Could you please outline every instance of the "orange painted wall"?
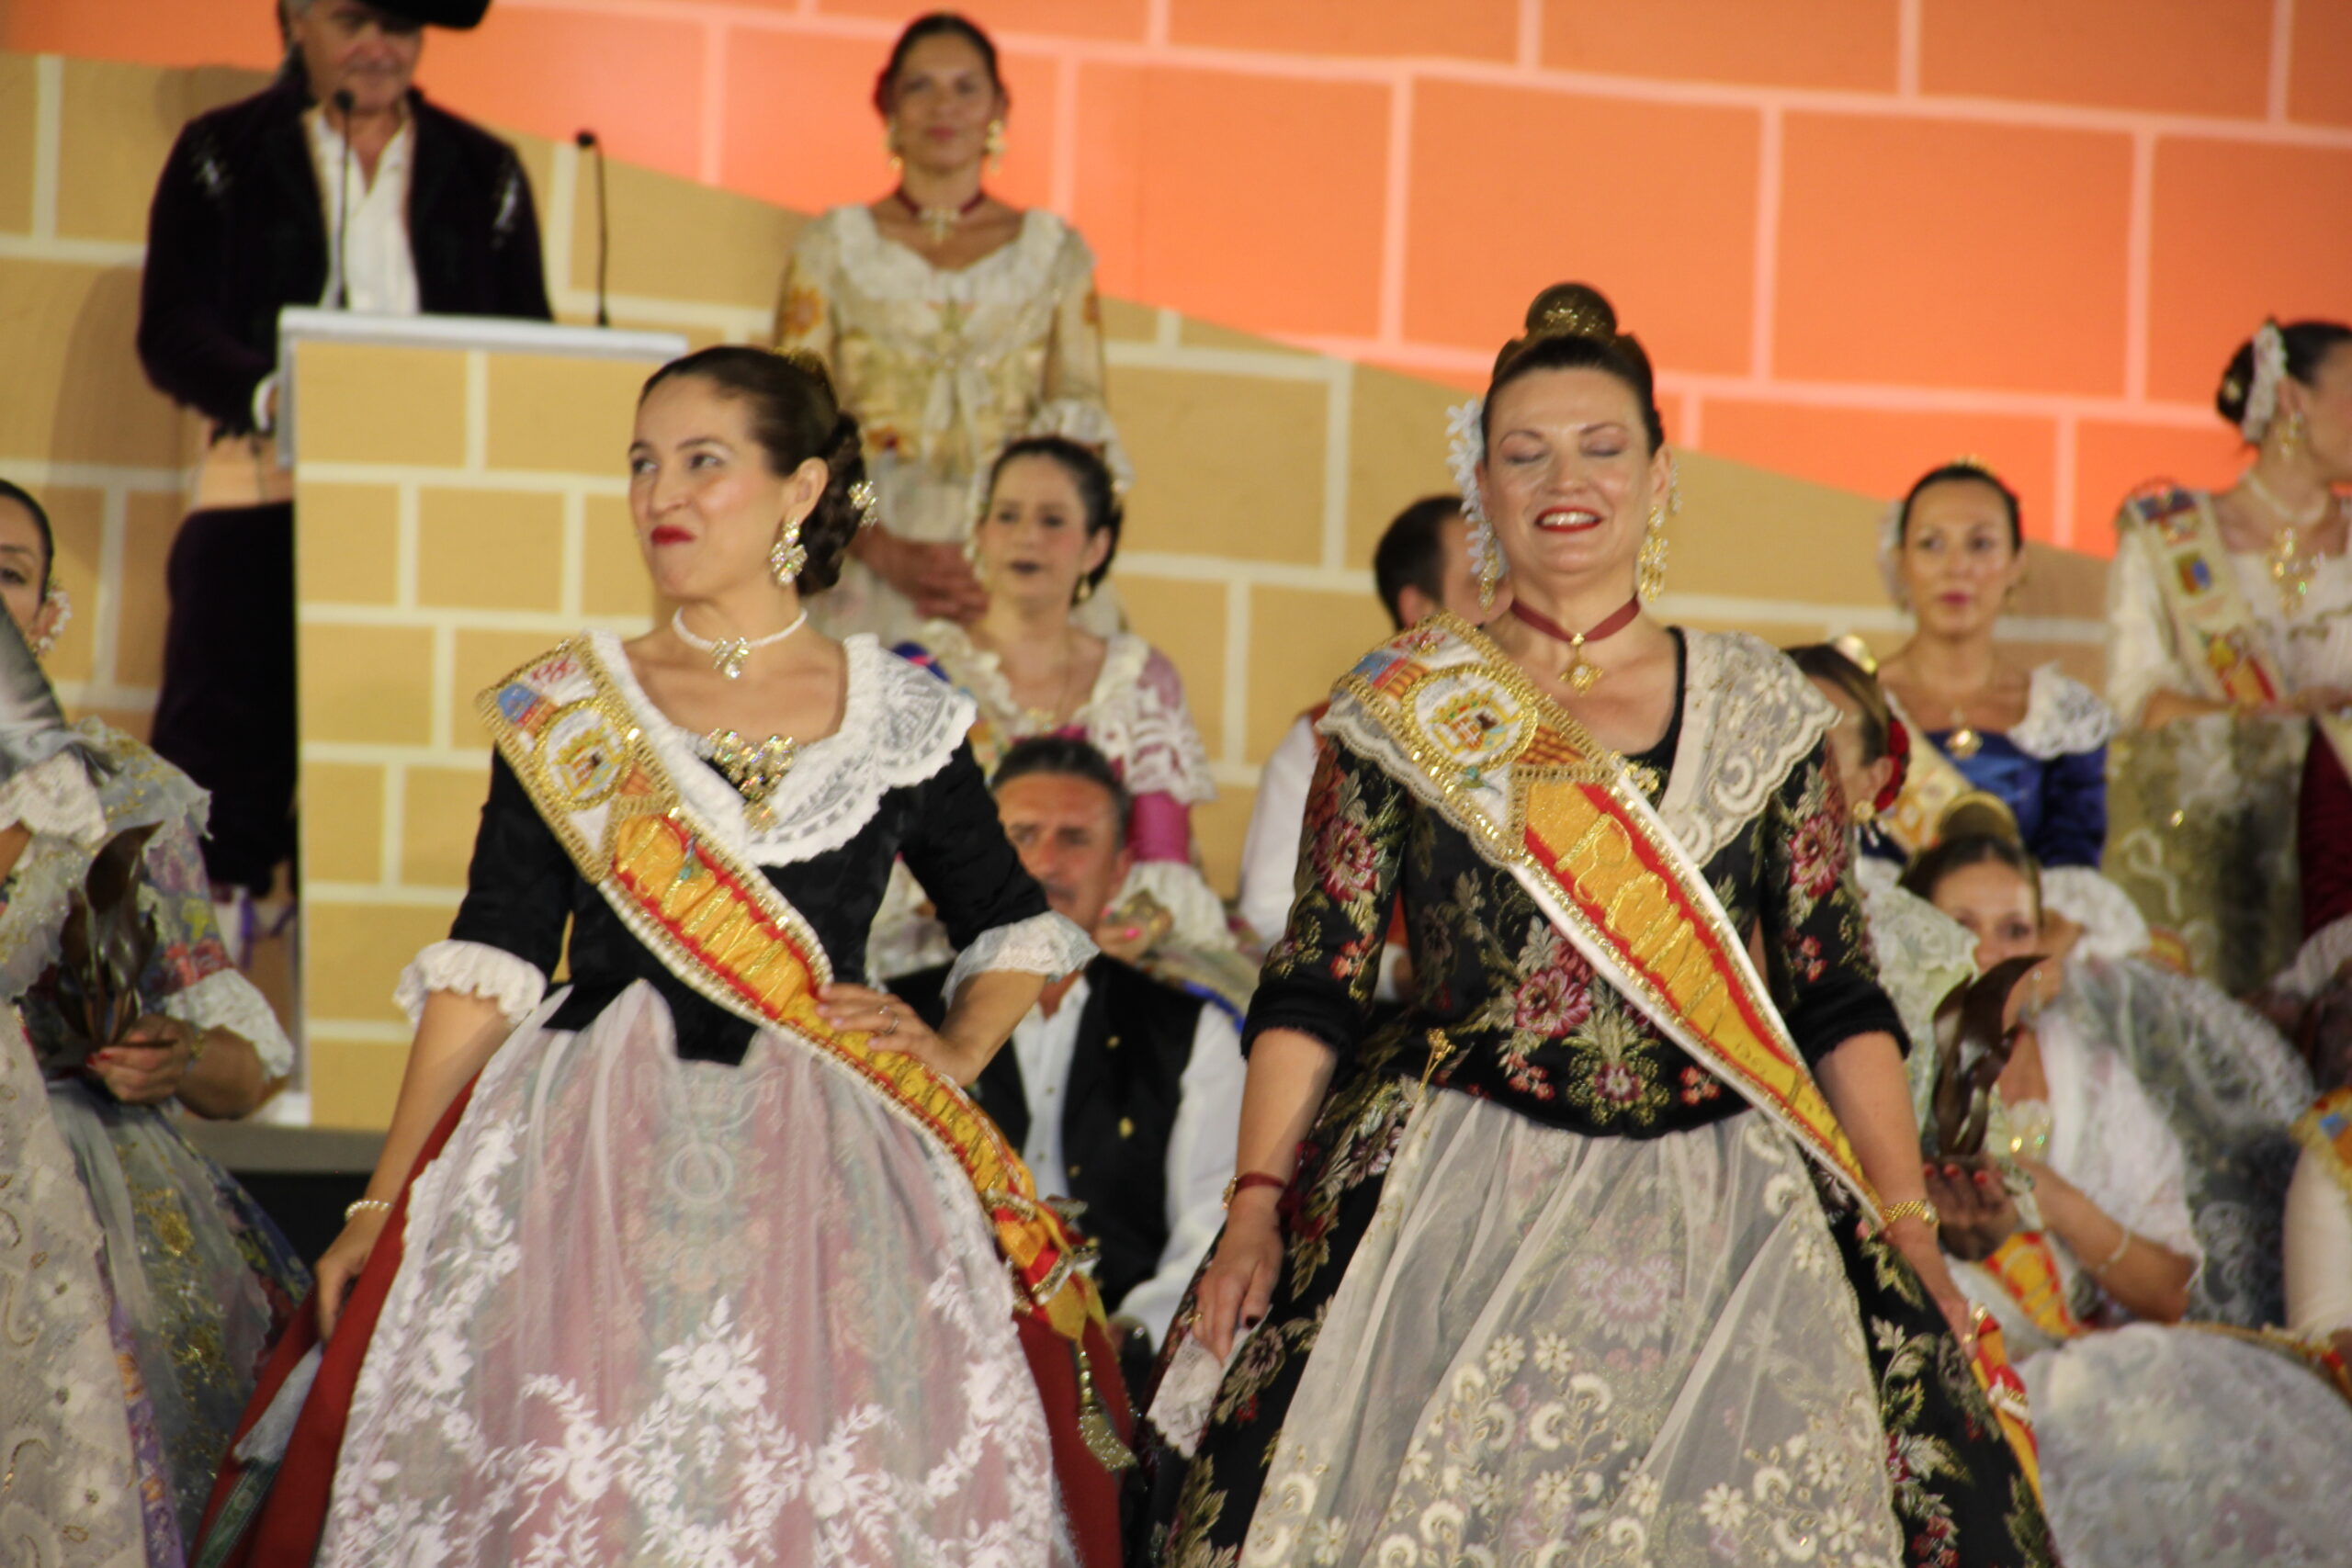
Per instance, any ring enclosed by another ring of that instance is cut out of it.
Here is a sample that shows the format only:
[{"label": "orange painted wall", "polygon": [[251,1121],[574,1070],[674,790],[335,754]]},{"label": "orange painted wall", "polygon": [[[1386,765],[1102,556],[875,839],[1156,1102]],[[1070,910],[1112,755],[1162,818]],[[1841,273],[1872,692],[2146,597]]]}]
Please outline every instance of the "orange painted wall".
[{"label": "orange painted wall", "polygon": [[[999,34],[1016,102],[1002,194],[1070,213],[1096,244],[1106,290],[1359,358],[1473,382],[1534,287],[1571,275],[1602,283],[1661,361],[1675,437],[1728,457],[1878,494],[1958,451],[1981,453],[2018,482],[2037,536],[2104,554],[2115,500],[2152,473],[2211,482],[2230,471],[2235,445],[2206,403],[2223,358],[2264,312],[2352,317],[2352,0],[975,0],[968,9]],[[559,137],[594,124],[616,156],[807,209],[873,196],[888,180],[867,94],[905,0],[499,0],[478,33],[433,37],[421,77],[440,100],[494,123]],[[266,64],[276,54],[269,0],[0,0],[0,48],[175,63]]]}]

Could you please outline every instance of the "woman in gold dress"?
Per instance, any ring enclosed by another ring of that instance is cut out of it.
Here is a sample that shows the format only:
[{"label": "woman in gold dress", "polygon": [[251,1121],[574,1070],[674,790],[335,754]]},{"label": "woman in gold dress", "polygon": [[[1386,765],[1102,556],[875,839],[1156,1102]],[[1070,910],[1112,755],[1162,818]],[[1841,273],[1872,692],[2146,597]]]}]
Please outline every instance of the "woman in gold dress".
[{"label": "woman in gold dress", "polygon": [[[1102,341],[1091,250],[1077,231],[1050,211],[1016,209],[983,189],[984,166],[1001,152],[1009,104],[992,41],[976,24],[950,13],[922,17],[899,36],[874,96],[899,184],[876,202],[831,209],[800,232],[786,269],[774,333],[778,348],[808,350],[822,358],[866,435],[865,458],[879,491],[882,522],[860,536],[824,618],[834,635],[870,630],[890,645],[932,617],[970,622],[987,601],[962,548],[978,506],[972,488],[997,448],[1023,434],[1059,434],[1102,451],[1124,488],[1128,471],[1104,404]],[[1114,601],[1099,596],[1087,606],[1087,629],[1107,633],[1119,626]]]}]

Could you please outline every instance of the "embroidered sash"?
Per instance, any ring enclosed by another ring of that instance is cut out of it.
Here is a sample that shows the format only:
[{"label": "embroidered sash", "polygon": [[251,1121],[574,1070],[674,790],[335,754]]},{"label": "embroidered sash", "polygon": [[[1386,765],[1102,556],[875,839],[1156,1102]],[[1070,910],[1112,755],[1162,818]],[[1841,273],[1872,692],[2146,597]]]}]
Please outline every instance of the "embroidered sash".
[{"label": "embroidered sash", "polygon": [[1441,613],[1365,656],[1340,683],[1327,721],[1422,795],[1515,878],[1588,962],[1668,1036],[1773,1120],[1857,1200],[1875,1224],[1875,1192],[1754,968],[1746,944],[1697,866],[1625,775],[1622,762],[1548,702],[1508,659],[1456,618]]},{"label": "embroidered sash", "polygon": [[[2255,634],[2256,619],[2236,581],[2209,496],[2168,486],[2143,491],[2126,501],[2120,521],[2126,537],[2146,552],[2180,651],[2202,695],[2247,708],[2276,701],[2290,694],[2291,686]],[[2352,719],[2333,713],[2318,718],[2318,728],[2348,769],[2352,771]]]},{"label": "embroidered sash", "polygon": [[1958,799],[1977,790],[1973,784],[1898,705],[1895,711],[1910,736],[1912,748],[1904,784],[1894,806],[1877,818],[1877,823],[1908,857],[1934,845],[1943,814]]},{"label": "embroidered sash", "polygon": [[1057,1213],[1039,1200],[1030,1175],[996,1127],[956,1087],[910,1055],[876,1050],[871,1034],[832,1029],[818,1011],[813,992],[833,978],[830,962],[811,927],[755,865],[743,862],[698,822],[592,644],[576,638],[535,660],[481,694],[478,705],[499,750],[581,873],[671,973],[707,998],[756,1026],[779,1028],[840,1064],[955,1158],[967,1175],[1025,1298],[1024,1310],[1075,1344],[1104,1314],[1091,1280],[1079,1267],[1080,1248]]}]

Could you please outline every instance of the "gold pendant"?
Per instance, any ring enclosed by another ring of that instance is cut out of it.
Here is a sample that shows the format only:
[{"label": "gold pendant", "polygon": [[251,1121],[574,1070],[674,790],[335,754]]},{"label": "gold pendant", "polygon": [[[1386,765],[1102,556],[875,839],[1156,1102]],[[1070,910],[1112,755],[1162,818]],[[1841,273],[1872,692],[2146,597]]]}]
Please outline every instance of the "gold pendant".
[{"label": "gold pendant", "polygon": [[710,760],[737,788],[746,803],[746,823],[756,832],[774,827],[775,818],[768,801],[786,778],[797,759],[797,741],[790,738],[773,735],[755,744],[732,729],[710,734]]},{"label": "gold pendant", "polygon": [[749,640],[741,637],[718,639],[711,648],[713,667],[729,680],[739,680],[752,649]]},{"label": "gold pendant", "polygon": [[923,209],[920,215],[920,220],[928,231],[933,246],[942,245],[959,223],[962,214],[957,209]]},{"label": "gold pendant", "polygon": [[1585,660],[1582,650],[1586,639],[1583,634],[1578,634],[1571,639],[1572,659],[1562,673],[1562,677],[1578,695],[1589,693],[1601,677],[1602,672],[1599,667]]},{"label": "gold pendant", "polygon": [[1982,739],[1978,732],[1964,724],[1949,734],[1944,749],[1953,758],[1964,760],[1975,756],[1982,747]]}]

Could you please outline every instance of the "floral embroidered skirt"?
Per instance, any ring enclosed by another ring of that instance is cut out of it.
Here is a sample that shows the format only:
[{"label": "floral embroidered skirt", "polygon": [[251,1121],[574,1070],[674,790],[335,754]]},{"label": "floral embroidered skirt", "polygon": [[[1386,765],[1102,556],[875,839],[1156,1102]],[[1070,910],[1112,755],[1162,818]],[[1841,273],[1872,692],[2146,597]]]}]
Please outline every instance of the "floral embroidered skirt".
[{"label": "floral embroidered skirt", "polygon": [[2051,1524],[2067,1568],[2177,1568],[2222,1563],[2301,1568],[2344,1562],[2352,1536],[2352,1404],[2301,1359],[2264,1346],[2195,1328],[2138,1325],[2087,1336],[2021,1360],[2035,1418]]},{"label": "floral embroidered skirt", "polygon": [[1041,1568],[1075,1560],[1057,1497],[1046,1417],[1013,1321],[1013,1292],[980,1207],[954,1161],[827,1057],[779,1033],[759,1035],[740,1068],[676,1058],[668,1011],[650,987],[637,986],[576,1035],[526,1024],[497,1051],[444,1150],[413,1181],[400,1264],[357,1377],[318,1560],[323,1563],[988,1564]]},{"label": "floral embroidered skirt", "polygon": [[[1288,1261],[1269,1315],[1221,1372],[1196,1341],[1171,1345],[1152,1404],[1154,1553],[1176,1568],[1306,1564],[1611,1564],[2041,1561],[2041,1521],[1979,1397],[1953,1443],[1942,1416],[1974,1389],[1907,1267],[1851,1238],[1852,1219],[1833,1219],[1795,1145],[1761,1116],[1747,1114],[1652,1139],[1598,1138],[1542,1124],[1499,1104],[1402,1083],[1333,1104],[1350,1124],[1303,1168]],[[1996,1538],[1962,1555],[1953,1499],[1923,1491],[1920,1474],[1981,1465],[1999,1506],[1984,1521]]]},{"label": "floral embroidered skirt", "polygon": [[143,1491],[172,1517],[181,1541],[192,1540],[214,1477],[269,1343],[311,1283],[306,1270],[277,1228],[233,1178],[191,1146],[171,1116],[154,1106],[124,1105],[78,1078],[49,1083],[47,1108],[79,1177],[80,1192],[58,1194],[60,1201],[84,1201],[102,1240],[98,1280],[103,1296],[85,1307],[109,1326],[118,1359],[116,1426],[126,1412]]}]

